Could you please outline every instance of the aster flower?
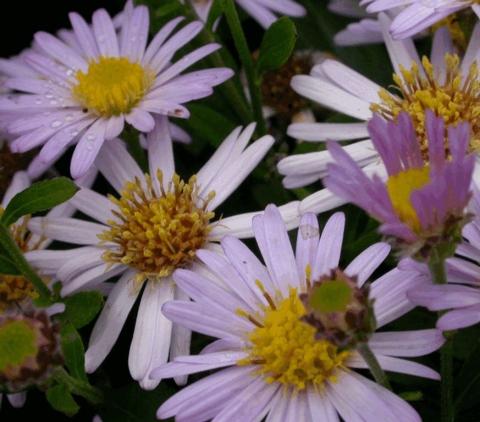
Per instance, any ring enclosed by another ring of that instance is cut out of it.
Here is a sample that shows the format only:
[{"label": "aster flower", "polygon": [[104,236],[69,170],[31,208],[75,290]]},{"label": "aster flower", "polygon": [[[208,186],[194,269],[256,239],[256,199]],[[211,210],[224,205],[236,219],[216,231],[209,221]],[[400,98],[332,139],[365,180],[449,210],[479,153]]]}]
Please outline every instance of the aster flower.
[{"label": "aster flower", "polygon": [[[471,213],[475,216],[473,221],[466,225],[462,233],[464,240],[457,248],[456,256],[447,260],[447,284],[441,285],[427,284],[408,292],[409,299],[415,304],[427,307],[430,311],[448,311],[439,318],[437,325],[439,329],[447,331],[467,327],[480,322],[480,244],[478,234],[480,230],[480,191],[476,188],[469,206]],[[404,265],[409,270],[415,270],[428,275],[428,268],[419,264],[409,262]]]},{"label": "aster flower", "polygon": [[[271,24],[277,20],[277,15],[284,15],[294,17],[303,17],[306,13],[305,8],[297,2],[293,0],[278,0],[274,1],[270,0],[237,0],[237,4],[243,9],[264,28],[268,28]],[[210,10],[214,0],[191,0],[191,3],[200,19],[205,22],[207,21]]]},{"label": "aster flower", "polygon": [[[395,71],[394,80],[398,94],[393,94],[336,60],[327,60],[312,69],[311,75],[301,75],[293,78],[292,87],[298,93],[324,106],[349,116],[362,122],[344,123],[313,123],[291,124],[288,129],[288,134],[295,138],[313,142],[323,142],[327,140],[354,141],[344,148],[360,166],[371,172],[378,171],[378,155],[368,138],[367,123],[375,110],[382,113],[385,118],[395,120],[401,111],[412,113],[418,137],[425,151],[426,143],[424,125],[425,111],[430,108],[443,117],[448,125],[463,121],[470,122],[473,134],[468,150],[477,151],[480,134],[479,118],[480,102],[480,82],[477,63],[480,56],[480,23],[476,26],[467,49],[462,59],[455,52],[455,48],[447,28],[441,28],[435,32],[430,59],[424,58],[420,60],[412,40],[394,41],[387,30],[391,19],[380,13],[379,20],[383,29],[385,42]],[[305,154],[293,155],[279,162],[278,169],[284,177],[284,187],[293,188],[304,186],[326,176],[327,166],[331,159],[328,150]],[[321,190],[302,201],[301,211],[322,212],[340,204],[328,191]]]},{"label": "aster flower", "polygon": [[[405,111],[399,114],[397,123],[386,121],[376,114],[369,123],[369,130],[372,141],[382,160],[387,172],[386,182],[376,175],[371,180],[344,150],[337,143],[328,142],[328,148],[335,162],[329,165],[329,174],[324,183],[329,190],[360,207],[382,223],[380,232],[396,240],[398,246],[406,249],[407,254],[418,259],[428,259],[433,248],[442,248],[448,256],[452,256],[456,245],[461,238],[461,230],[466,221],[465,209],[470,198],[470,188],[474,164],[474,156],[467,153],[471,132],[469,124],[464,122],[457,125],[448,127],[448,142],[445,146],[445,124],[443,119],[434,115],[432,111],[427,111],[425,122],[428,156],[426,161],[411,118]],[[447,157],[447,149],[451,158]]]},{"label": "aster flower", "polygon": [[[31,263],[40,268],[51,265],[58,267],[57,275],[64,285],[62,294],[67,295],[77,290],[100,288],[102,282],[120,275],[109,295],[104,308],[93,330],[85,358],[87,372],[95,371],[111,350],[137,297],[142,296],[129,355],[130,374],[145,388],[150,389],[158,385],[158,381],[149,380],[148,373],[152,368],[166,361],[168,357],[189,353],[190,332],[169,322],[160,310],[163,303],[174,298],[185,297],[172,281],[172,272],[177,268],[188,268],[203,274],[195,253],[199,248],[216,249],[218,240],[228,233],[242,238],[251,236],[251,221],[253,214],[245,214],[224,218],[215,215],[215,211],[234,191],[264,157],[274,141],[271,136],[266,136],[246,147],[255,129],[254,123],[244,129],[238,128],[233,131],[196,175],[185,181],[176,175],[171,140],[165,119],[161,119],[148,137],[149,174],[144,174],[120,142],[111,142],[105,145],[98,157],[96,163],[100,171],[120,195],[107,198],[89,189],[81,189],[70,201],[75,207],[98,222],[90,222],[74,219],[36,218],[30,221],[29,228],[40,235],[82,246],[72,250],[35,252],[27,255]],[[294,202],[283,207],[284,215],[291,225],[296,226],[298,202]]]},{"label": "aster flower", "polygon": [[18,137],[11,142],[11,151],[22,152],[43,145],[38,157],[44,164],[52,164],[70,145],[77,144],[72,158],[71,173],[75,179],[84,175],[93,163],[105,140],[115,139],[123,130],[125,121],[141,132],[149,132],[154,128],[154,115],[166,115],[188,119],[189,113],[183,104],[210,95],[213,87],[232,76],[233,72],[225,68],[199,70],[182,74],[184,70],[219,48],[219,44],[208,44],[186,55],[172,64],[174,54],[193,39],[202,29],[202,22],[192,22],[173,33],[183,18],[179,17],[169,22],[160,30],[147,47],[147,39],[149,27],[149,13],[145,6],[134,7],[128,1],[122,16],[121,30],[117,35],[110,15],[103,9],[94,12],[91,27],[76,13],[69,14],[76,43],[69,45],[52,35],[42,32],[35,34],[35,49],[24,54],[24,60],[41,78],[12,78],[5,83],[9,88],[24,92],[0,100],[0,109],[4,115],[10,115],[12,120],[7,129]]},{"label": "aster flower", "polygon": [[[355,372],[353,368],[365,368],[366,364],[355,350],[341,350],[327,340],[316,338],[314,328],[302,320],[305,310],[299,295],[314,281],[329,276],[339,264],[344,226],[344,214],[338,213],[331,217],[320,236],[318,222],[313,214],[304,215],[297,236],[296,254],[292,250],[286,228],[276,207],[269,205],[264,214],[254,218],[252,227],[266,266],[262,264],[242,242],[227,235],[221,243],[225,257],[208,250],[199,251],[198,255],[211,273],[206,277],[185,269],[174,272],[175,281],[194,301],[171,301],[163,306],[164,314],[174,322],[206,335],[218,338],[197,356],[183,356],[152,371],[152,378],[172,377],[217,369],[223,369],[187,387],[162,404],[156,416],[163,419],[175,416],[178,420],[203,421],[212,419],[238,421],[272,420],[295,421],[301,418],[308,420],[339,420],[338,414],[345,420],[420,421],[419,416],[408,404],[387,390]],[[443,340],[439,330],[373,333],[369,344],[384,369],[438,380],[438,374],[429,368],[402,358],[427,354],[442,346]],[[406,289],[424,282],[416,273],[404,273],[394,269],[370,285],[378,328],[402,315],[412,308],[405,295]],[[345,269],[344,274],[362,286],[386,257],[390,249],[386,243],[377,243],[364,251]]]},{"label": "aster flower", "polygon": [[366,8],[367,12],[372,13],[376,13],[389,10],[393,8],[402,8],[390,26],[390,30],[395,38],[400,39],[410,37],[431,26],[445,18],[466,8],[471,8],[480,18],[480,5],[478,0],[433,0],[429,1],[417,0],[396,0],[392,1],[376,0],[363,0],[359,3]]}]

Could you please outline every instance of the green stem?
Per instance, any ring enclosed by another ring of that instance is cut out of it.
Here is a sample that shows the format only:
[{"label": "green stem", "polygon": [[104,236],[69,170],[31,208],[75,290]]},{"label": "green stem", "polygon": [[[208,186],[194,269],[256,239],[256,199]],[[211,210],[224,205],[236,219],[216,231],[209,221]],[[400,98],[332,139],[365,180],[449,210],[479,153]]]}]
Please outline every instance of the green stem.
[{"label": "green stem", "polygon": [[259,134],[262,135],[266,133],[266,127],[262,109],[262,104],[260,86],[260,80],[257,76],[252,56],[247,43],[235,5],[234,0],[226,0],[225,3],[224,10],[228,25],[232,34],[234,42],[236,48],[245,71],[248,83],[253,111],[258,127]]},{"label": "green stem", "polygon": [[[229,79],[218,87],[219,91],[223,94],[224,98],[228,101],[239,117],[244,124],[248,124],[252,121],[253,117],[245,97],[242,90],[237,87],[233,79]],[[207,60],[215,67],[229,67],[224,60],[219,51],[216,51],[208,56]],[[215,35],[204,25],[204,30],[201,32],[200,37],[202,44],[217,42]],[[186,8],[188,17],[192,20],[197,20],[198,18],[190,2],[188,2],[189,7]]]},{"label": "green stem", "polygon": [[453,422],[455,418],[454,414],[453,397],[453,337],[447,337],[447,339],[441,350],[441,390],[441,422]]},{"label": "green stem", "polygon": [[367,364],[376,382],[389,390],[392,390],[391,386],[385,373],[378,362],[377,358],[371,350],[367,343],[360,343],[357,347],[358,351]]},{"label": "green stem", "polygon": [[58,368],[55,372],[53,378],[58,382],[67,386],[70,392],[76,395],[80,396],[84,398],[93,404],[98,404],[103,401],[103,397],[102,392],[98,389],[92,386],[86,382],[76,379],[66,372],[64,368]]},{"label": "green stem", "polygon": [[[440,352],[441,364],[441,422],[454,422],[453,389],[453,338],[446,334],[446,341]],[[438,251],[434,250],[428,263],[433,283],[436,284],[446,284],[447,280],[445,264],[446,257],[442,256]]]},{"label": "green stem", "polygon": [[30,281],[37,291],[42,302],[51,303],[51,292],[43,281],[31,267],[16,243],[11,236],[10,231],[4,224],[0,223],[0,243],[9,255],[10,258],[22,275]]}]

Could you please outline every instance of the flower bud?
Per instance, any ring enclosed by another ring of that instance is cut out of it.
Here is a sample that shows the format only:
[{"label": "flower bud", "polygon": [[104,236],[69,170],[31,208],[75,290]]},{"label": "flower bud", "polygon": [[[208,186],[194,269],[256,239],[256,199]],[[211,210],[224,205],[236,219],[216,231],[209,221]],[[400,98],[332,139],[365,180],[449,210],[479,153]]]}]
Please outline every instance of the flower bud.
[{"label": "flower bud", "polygon": [[39,385],[46,381],[54,368],[63,363],[60,346],[59,327],[44,311],[32,311],[21,314],[5,314],[0,317],[0,385],[9,392],[18,392],[32,385]]},{"label": "flower bud", "polygon": [[305,293],[300,296],[307,314],[302,319],[317,329],[316,335],[317,339],[326,339],[342,349],[352,348],[359,342],[367,341],[371,333],[375,330],[376,324],[373,309],[373,302],[369,297],[369,285],[358,287],[355,277],[349,277],[339,269],[335,269],[328,275],[322,277],[311,285]]}]

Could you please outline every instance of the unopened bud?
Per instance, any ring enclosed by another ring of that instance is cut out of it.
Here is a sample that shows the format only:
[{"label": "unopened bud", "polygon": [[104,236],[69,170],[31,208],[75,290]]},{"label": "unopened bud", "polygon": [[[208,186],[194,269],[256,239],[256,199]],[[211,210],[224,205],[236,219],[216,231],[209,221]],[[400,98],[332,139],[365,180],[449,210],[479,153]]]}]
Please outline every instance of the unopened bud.
[{"label": "unopened bud", "polygon": [[366,342],[376,326],[373,310],[372,301],[369,297],[369,285],[358,287],[355,277],[349,277],[339,269],[335,269],[328,275],[321,278],[310,286],[307,292],[300,296],[307,314],[302,319],[307,323],[315,327],[317,339],[326,339],[342,349],[354,348],[357,342]]},{"label": "unopened bud", "polygon": [[63,363],[59,339],[59,329],[57,324],[51,321],[49,316],[45,312],[37,311],[23,314],[0,315],[0,385],[8,392],[15,392],[20,391],[31,385],[39,385],[46,381],[54,368]]}]

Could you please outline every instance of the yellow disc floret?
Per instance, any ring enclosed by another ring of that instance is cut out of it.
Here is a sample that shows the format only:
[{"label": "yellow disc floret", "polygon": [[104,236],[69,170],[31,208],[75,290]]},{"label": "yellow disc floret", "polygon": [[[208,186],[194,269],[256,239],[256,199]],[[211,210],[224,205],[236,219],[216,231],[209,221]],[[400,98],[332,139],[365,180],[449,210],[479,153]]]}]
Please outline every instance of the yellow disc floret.
[{"label": "yellow disc floret", "polygon": [[[326,340],[317,340],[315,336],[315,328],[301,320],[306,314],[304,306],[299,298],[296,289],[291,289],[289,297],[281,301],[275,306],[272,301],[269,307],[265,309],[262,318],[250,316],[249,320],[257,321],[257,327],[249,335],[248,358],[238,361],[239,365],[257,364],[259,369],[258,373],[264,376],[268,383],[278,382],[287,387],[293,387],[298,390],[302,390],[310,386],[321,388],[326,381],[335,381],[336,369],[342,366],[349,353],[345,351],[340,352],[335,345]],[[247,314],[240,312],[240,314],[247,316]]]},{"label": "yellow disc floret", "polygon": [[[174,269],[184,266],[194,258],[196,251],[204,245],[211,228],[208,222],[214,217],[214,213],[208,210],[208,204],[215,195],[212,191],[205,200],[199,198],[195,175],[186,184],[176,174],[173,178],[167,191],[162,188],[158,194],[149,175],[143,183],[137,179],[126,184],[119,199],[109,197],[116,206],[114,212],[119,221],[109,221],[110,229],[99,235],[100,241],[117,244],[115,249],[108,248],[102,257],[106,262],[125,264],[138,270],[140,278],[155,278],[170,275]],[[157,178],[162,187],[162,174],[159,170]]]},{"label": "yellow disc floret", "polygon": [[142,67],[139,63],[135,63],[124,57],[101,57],[96,61],[92,61],[89,65],[87,72],[80,71],[76,73],[77,84],[73,87],[73,95],[81,104],[84,108],[103,117],[117,116],[124,113],[129,113],[138,103],[152,85],[154,80],[152,72]]},{"label": "yellow disc floret", "polygon": [[400,220],[409,226],[413,231],[418,232],[421,228],[420,222],[417,214],[412,204],[411,197],[412,193],[428,184],[430,180],[429,173],[429,167],[428,166],[421,168],[412,168],[389,177],[387,183],[387,190],[394,209]]},{"label": "yellow disc floret", "polygon": [[441,79],[428,58],[422,57],[423,73],[415,62],[410,70],[402,68],[401,75],[395,74],[394,79],[397,89],[401,92],[401,97],[394,95],[383,89],[379,93],[382,103],[371,105],[372,111],[380,113],[388,119],[395,120],[401,112],[407,112],[412,117],[424,158],[428,159],[428,142],[425,129],[425,113],[427,109],[433,110],[435,114],[443,118],[447,125],[455,125],[460,122],[469,122],[472,129],[472,138],[470,142],[470,152],[480,151],[480,84],[478,67],[476,61],[472,64],[467,74],[462,74],[459,56],[448,54],[445,57],[446,69],[445,73]]}]

